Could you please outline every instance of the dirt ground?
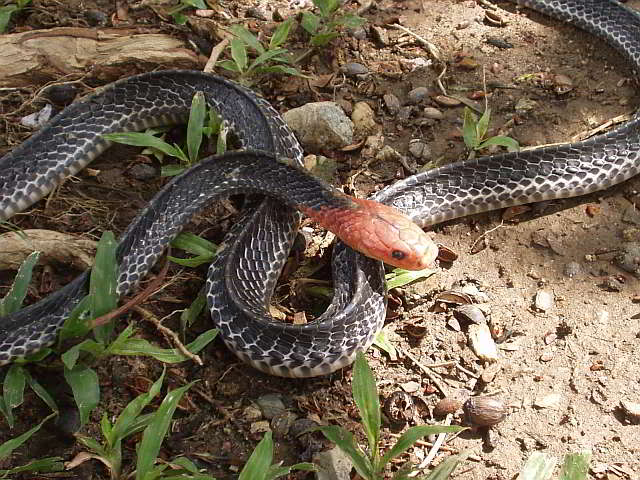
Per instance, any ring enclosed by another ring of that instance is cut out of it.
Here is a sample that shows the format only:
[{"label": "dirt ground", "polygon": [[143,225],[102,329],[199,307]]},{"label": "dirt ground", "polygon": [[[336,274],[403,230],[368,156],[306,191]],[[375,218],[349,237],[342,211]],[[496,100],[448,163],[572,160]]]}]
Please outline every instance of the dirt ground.
[{"label": "dirt ground", "polygon": [[[575,199],[533,206],[516,217],[502,211],[466,218],[434,227],[435,239],[458,254],[459,258],[425,281],[391,293],[386,333],[401,354],[395,362],[375,348],[367,354],[378,380],[382,403],[401,390],[416,407],[408,424],[431,423],[433,406],[444,396],[462,399],[478,394],[495,396],[505,404],[510,414],[488,434],[480,429],[463,433],[439,452],[434,464],[451,452],[471,449],[473,455],[453,476],[462,479],[513,479],[533,450],[558,455],[587,449],[593,451],[591,478],[640,479],[640,425],[630,422],[619,402],[640,402],[640,294],[638,278],[614,265],[623,241],[638,241],[640,220],[636,213],[640,180],[632,180],[607,191]],[[432,152],[429,158],[418,160],[418,167],[458,161],[466,156],[461,134],[462,107],[442,107],[434,99],[440,64],[410,70],[414,59],[431,59],[423,47],[386,25],[397,22],[438,46],[448,67],[442,81],[450,94],[472,96],[486,85],[493,114],[490,134],[504,133],[526,146],[565,142],[638,107],[634,74],[620,56],[597,39],[555,21],[503,1],[491,15],[503,21],[501,25],[488,22],[485,4],[471,0],[381,1],[361,15],[389,36],[386,45],[344,34],[330,49],[308,57],[302,68],[313,76],[334,72],[347,62],[360,62],[372,72],[363,78],[349,78],[337,89],[286,88],[291,79],[266,82],[262,91],[282,111],[313,101],[336,100],[347,107],[365,99],[373,108],[387,143],[408,156],[410,139],[424,139]],[[267,394],[280,394],[291,420],[302,419],[341,424],[362,437],[350,391],[350,368],[320,379],[293,380],[268,377],[236,361],[219,340],[203,352],[204,367],[186,363],[169,368],[167,383],[172,389],[196,378],[201,380],[184,401],[162,453],[166,459],[187,452],[218,479],[233,478],[264,432],[264,418],[253,415],[252,402]],[[12,220],[21,228],[46,228],[84,234],[96,239],[105,228],[121,233],[135,214],[162,184],[162,180],[136,181],[128,173],[137,151],[119,146],[92,164],[99,176],[81,172],[78,182],[67,182],[45,207],[44,202]],[[98,365],[103,399],[84,433],[96,435],[103,411],[113,416],[160,374],[161,365],[148,359],[111,358]],[[498,366],[481,362],[467,345],[467,324],[456,321],[441,292],[465,291],[482,307],[499,342]],[[184,308],[197,293],[206,269],[188,270],[171,267],[169,286],[143,306],[161,318]],[[37,110],[41,103],[14,114],[43,85],[33,85],[31,92],[0,92],[0,153],[5,153],[30,134],[16,123],[22,115]],[[69,459],[82,448],[53,428],[36,435],[5,467],[50,454]],[[81,13],[53,2],[34,0],[34,8],[18,17],[13,29],[51,27],[56,17],[63,26],[83,25]],[[370,162],[367,171],[355,178],[356,194],[363,196],[384,185],[379,180],[410,175],[399,163]],[[276,442],[276,459],[290,463],[305,461],[315,446],[296,440],[290,428],[271,423]],[[47,409],[30,393],[12,432],[0,420],[0,442],[24,432],[42,419]],[[62,268],[38,270],[29,301],[35,301],[72,278],[75,272]],[[426,86],[431,96],[402,120],[388,112],[383,97],[393,92],[405,106],[410,90]],[[219,221],[219,208],[210,216],[198,218],[191,229],[218,242],[231,220]],[[32,373],[65,398],[60,364],[35,365]],[[343,183],[363,162],[357,152],[318,152],[337,159]],[[149,9],[131,11],[130,22],[146,18],[159,31],[186,38],[189,32],[169,26]],[[141,336],[165,344],[153,327],[134,314],[119,319],[121,325],[134,321]],[[87,463],[66,478],[109,478],[99,462]],[[248,7],[261,6],[221,2],[214,7],[227,12],[228,22],[243,17]],[[104,13],[109,23],[114,7],[108,2],[87,1],[81,8]],[[425,441],[402,459],[420,463],[431,447]],[[534,306],[539,291],[551,293],[552,302],[542,311]],[[383,439],[390,444],[402,427],[385,424]],[[444,118],[435,121],[423,115],[424,106],[439,108]],[[1,272],[0,297],[11,282],[12,272]],[[280,300],[294,290],[288,278],[278,290]],[[188,338],[211,327],[205,315]],[[135,456],[134,441],[125,445],[125,465]],[[300,10],[289,4],[277,5],[285,15]],[[250,18],[252,27],[267,28],[270,23]],[[558,77],[563,87],[570,79],[570,91],[558,94]],[[176,327],[178,314],[173,314],[166,324]],[[301,33],[291,48],[304,46]],[[640,0],[626,3],[640,10]],[[419,365],[431,365],[427,376]],[[494,46],[504,41],[512,48]]]}]

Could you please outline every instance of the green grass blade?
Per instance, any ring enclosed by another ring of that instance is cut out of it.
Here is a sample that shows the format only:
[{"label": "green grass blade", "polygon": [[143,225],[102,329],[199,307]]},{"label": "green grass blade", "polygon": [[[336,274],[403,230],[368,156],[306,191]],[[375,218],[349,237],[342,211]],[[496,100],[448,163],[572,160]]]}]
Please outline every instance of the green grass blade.
[{"label": "green grass blade", "polygon": [[345,27],[350,28],[356,28],[364,25],[367,21],[366,19],[354,14],[348,13],[337,19],[337,23]]},{"label": "green grass blade", "polygon": [[0,460],[7,458],[14,450],[22,445],[26,441],[35,433],[50,419],[56,415],[53,413],[48,416],[41,422],[37,425],[26,432],[19,436],[9,440],[0,445]]},{"label": "green grass blade", "polygon": [[142,411],[159,393],[163,383],[166,370],[164,368],[161,376],[155,381],[147,392],[139,395],[126,406],[117,418],[116,422],[107,439],[110,445],[114,445],[117,440],[121,440],[125,438],[125,434],[138,417]]},{"label": "green grass blade", "polygon": [[362,420],[363,427],[367,436],[370,449],[375,460],[378,456],[378,444],[381,422],[380,405],[374,376],[362,352],[357,352],[355,363],[354,362],[352,387],[354,400],[359,409]]},{"label": "green grass blade", "polygon": [[199,236],[189,232],[181,232],[171,243],[172,246],[178,248],[195,255],[212,255],[216,253],[218,247],[213,243]]},{"label": "green grass blade", "polygon": [[171,164],[169,165],[163,165],[161,168],[161,176],[164,177],[169,177],[178,175],[184,172],[187,169],[183,166],[178,164]]},{"label": "green grass blade", "polygon": [[396,268],[390,273],[385,275],[387,285],[387,289],[397,288],[405,286],[416,281],[423,280],[437,273],[437,269],[429,269],[429,268],[417,271],[412,271]]},{"label": "green grass blade", "polygon": [[[90,299],[90,308],[92,317],[97,318],[114,310],[117,306],[119,298],[116,290],[118,282],[117,277],[119,272],[116,254],[118,244],[113,233],[108,231],[103,233],[97,247],[95,262],[90,275],[90,287],[89,291]],[[111,337],[114,327],[113,323],[94,328],[94,333],[97,340],[104,344],[108,343]]]},{"label": "green grass blade", "polygon": [[152,478],[147,475],[152,472],[154,464],[159,452],[162,443],[167,433],[169,426],[178,403],[184,394],[195,382],[192,382],[182,387],[168,392],[161,404],[153,416],[151,423],[145,428],[141,442],[139,446],[136,474],[136,480],[146,480]]},{"label": "green grass blade", "polygon": [[480,141],[484,139],[488,130],[491,112],[491,108],[486,108],[476,125],[476,129],[477,133],[476,138]]},{"label": "green grass blade", "polygon": [[75,367],[80,355],[81,351],[87,352],[95,358],[99,358],[105,351],[104,345],[91,339],[86,339],[79,344],[75,345],[61,355],[61,358],[66,368],[71,370]]},{"label": "green grass blade", "polygon": [[[249,70],[251,70],[274,58],[274,57],[278,57],[288,52],[287,50],[282,48],[277,48],[272,50],[269,50],[257,57],[251,64]],[[277,61],[286,63],[286,58],[282,57],[277,59]]]},{"label": "green grass blade", "polygon": [[458,426],[431,425],[427,426],[422,425],[409,428],[397,441],[389,451],[388,450],[382,458],[380,466],[382,467],[394,458],[402,454],[409,448],[414,445],[416,441],[428,435],[444,433],[454,433],[465,429]]},{"label": "green grass blade", "polygon": [[338,32],[327,32],[329,33],[324,33],[313,35],[311,39],[311,44],[314,46],[325,46],[333,40],[339,36]]},{"label": "green grass blade", "polygon": [[187,267],[194,268],[204,264],[211,263],[215,255],[208,254],[210,255],[200,255],[195,257],[187,258],[179,258],[171,256],[167,256],[167,259],[176,264]]},{"label": "green grass blade", "polygon": [[560,471],[559,480],[586,480],[589,472],[589,464],[592,454],[589,450],[579,453],[567,454],[564,459],[563,464]]},{"label": "green grass blade", "polygon": [[6,296],[0,302],[0,317],[5,316],[18,311],[21,307],[27,292],[28,286],[32,277],[32,271],[38,260],[40,252],[32,252],[25,260],[20,267],[10,290]]},{"label": "green grass blade", "polygon": [[476,115],[472,111],[469,107],[464,108],[463,126],[462,133],[464,142],[467,148],[471,150],[475,149],[481,140],[477,135],[477,127],[476,127],[478,120]]},{"label": "green grass blade", "polygon": [[204,94],[202,91],[197,91],[193,96],[187,128],[187,144],[188,154],[191,164],[195,164],[198,160],[198,155],[202,141],[203,129],[206,113],[206,104]]},{"label": "green grass blade", "polygon": [[80,414],[81,425],[85,425],[92,410],[96,407],[99,402],[100,396],[100,391],[98,377],[95,371],[83,365],[77,365],[72,369],[65,368],[64,373],[65,378],[72,389],[76,405]]},{"label": "green grass blade", "polygon": [[27,382],[30,387],[49,407],[56,415],[59,411],[58,407],[54,399],[45,388],[31,376],[28,371],[24,370],[25,375]]},{"label": "green grass blade", "polygon": [[374,472],[373,466],[370,460],[361,450],[356,444],[352,433],[338,426],[331,425],[319,427],[313,430],[320,430],[325,436],[325,437],[337,445],[351,460],[359,475],[366,479],[373,478]]},{"label": "green grass blade", "polygon": [[46,473],[53,472],[60,472],[64,470],[64,463],[62,457],[46,457],[46,458],[35,460],[25,465],[12,468],[8,470],[0,470],[0,476],[3,478],[8,475],[14,475],[19,473],[28,472]]},{"label": "green grass blade", "polygon": [[65,321],[62,328],[59,333],[58,338],[58,344],[62,343],[66,339],[85,336],[91,329],[90,324],[91,317],[88,315],[91,301],[90,296],[85,296],[76,306],[71,312]]},{"label": "green grass blade", "polygon": [[427,475],[423,480],[448,480],[455,469],[459,464],[465,461],[472,451],[468,450],[457,455],[448,457],[444,460]]},{"label": "green grass blade", "polygon": [[[235,25],[230,28],[231,32],[246,45],[252,48],[260,54],[264,53],[265,49],[256,36],[245,27],[241,25]],[[246,62],[245,65],[246,68]]]},{"label": "green grass blade", "polygon": [[216,65],[220,67],[235,73],[239,73],[241,72],[238,66],[234,61],[225,59],[223,60],[218,61]]},{"label": "green grass blade", "polygon": [[550,478],[557,462],[556,458],[541,452],[533,452],[528,459],[516,480],[546,480]]},{"label": "green grass blade", "polygon": [[233,60],[236,64],[241,72],[245,70],[247,66],[248,61],[246,48],[245,44],[240,38],[234,37],[231,41],[231,55]]},{"label": "green grass blade", "polygon": [[312,463],[299,463],[289,466],[276,466],[274,465],[270,467],[265,477],[265,480],[273,480],[282,476],[289,475],[292,471],[296,470],[301,471],[316,471],[319,469]]},{"label": "green grass blade", "polygon": [[15,5],[9,5],[4,7],[0,7],[0,34],[4,33],[10,20],[12,14],[18,10],[18,7]]},{"label": "green grass blade", "polygon": [[[164,363],[177,363],[188,359],[177,349],[163,349],[153,345],[143,339],[135,338],[131,338],[110,352],[114,354],[119,355],[143,355],[150,356]],[[199,335],[193,342],[185,346],[191,353],[197,353],[215,338],[218,332],[218,329],[211,329]]]},{"label": "green grass blade", "polygon": [[293,18],[290,18],[279,25],[272,36],[269,46],[269,50],[277,48],[287,40],[291,28],[293,24]]},{"label": "green grass blade", "polygon": [[13,409],[21,405],[24,398],[24,391],[26,384],[25,370],[21,366],[14,364],[9,369],[4,379],[3,383],[4,413],[10,428],[13,428],[14,424]]},{"label": "green grass blade", "polygon": [[497,145],[505,147],[511,152],[515,151],[519,151],[520,147],[519,142],[511,137],[503,136],[494,136],[484,141],[475,148],[480,149],[493,145]]},{"label": "green grass blade", "polygon": [[206,297],[203,290],[201,290],[196,298],[187,309],[182,312],[180,317],[181,325],[184,328],[192,325],[200,314],[204,309],[207,303]]},{"label": "green grass blade", "polygon": [[273,457],[273,449],[272,432],[267,431],[250,456],[241,472],[238,480],[263,480],[267,478],[266,475],[271,465]]},{"label": "green grass blade", "polygon": [[167,155],[178,158],[182,158],[180,152],[173,146],[161,139],[150,134],[139,132],[127,132],[125,133],[118,133],[104,134],[103,137],[107,140],[132,146],[149,147],[159,150]]}]

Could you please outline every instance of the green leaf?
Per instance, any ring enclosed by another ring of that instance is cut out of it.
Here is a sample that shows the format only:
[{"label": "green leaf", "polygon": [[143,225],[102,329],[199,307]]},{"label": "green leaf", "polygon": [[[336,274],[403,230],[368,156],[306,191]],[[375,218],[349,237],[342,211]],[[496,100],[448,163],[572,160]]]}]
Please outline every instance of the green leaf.
[{"label": "green leaf", "polygon": [[154,148],[170,156],[181,158],[181,152],[177,149],[161,139],[150,134],[138,132],[128,132],[124,133],[118,133],[104,134],[103,137],[107,140],[128,145]]},{"label": "green leaf", "polygon": [[26,432],[19,436],[9,440],[0,445],[0,460],[7,458],[14,450],[22,445],[26,441],[44,425],[44,423],[55,416],[55,413],[53,413],[48,416],[41,422],[37,425]]},{"label": "green leaf", "polygon": [[477,117],[469,107],[465,107],[464,112],[463,125],[463,129],[462,133],[464,142],[468,149],[472,150],[476,148],[479,143],[481,139],[477,137],[477,130],[476,126],[478,121]]},{"label": "green leaf", "polygon": [[239,25],[235,25],[230,28],[230,31],[246,45],[247,45],[256,51],[260,54],[265,53],[265,48],[254,34],[248,30],[245,26]]},{"label": "green leaf", "polygon": [[348,28],[356,28],[361,26],[365,24],[367,20],[354,14],[348,13],[336,19],[336,23],[337,23]]},{"label": "green leaf", "polygon": [[307,471],[318,471],[317,467],[312,463],[300,463],[289,466],[284,466],[272,465],[267,472],[265,476],[265,480],[272,480],[283,476],[288,475],[294,470]]},{"label": "green leaf", "polygon": [[412,427],[405,432],[401,436],[389,451],[387,451],[381,460],[380,465],[381,468],[394,458],[395,458],[403,453],[420,439],[428,435],[444,433],[453,433],[466,429],[458,426],[430,425],[428,426],[416,426]]},{"label": "green leaf", "polygon": [[374,459],[374,467],[379,454],[378,445],[381,421],[380,406],[375,379],[363,353],[357,352],[353,370],[353,378],[352,385],[353,397],[362,418],[362,424],[368,439],[370,449]]},{"label": "green leaf", "polygon": [[147,392],[140,395],[130,402],[123,410],[118,417],[114,426],[109,435],[104,435],[110,445],[115,445],[116,441],[124,439],[126,433],[142,411],[160,391],[164,378],[166,370],[164,368],[161,376],[155,381]]},{"label": "green leaf", "polygon": [[176,164],[173,164],[169,165],[165,165],[161,167],[161,176],[164,177],[176,176],[184,172],[186,169],[184,166]]},{"label": "green leaf", "polygon": [[214,257],[213,255],[200,255],[200,256],[184,259],[171,256],[166,256],[169,260],[179,265],[194,268],[199,266],[203,264],[211,263],[211,262]]},{"label": "green leaf", "polygon": [[266,478],[266,473],[271,465],[273,456],[273,449],[272,434],[269,430],[256,447],[250,456],[241,472],[238,480],[257,480]]},{"label": "green leaf", "polygon": [[437,273],[437,269],[426,269],[417,271],[413,271],[397,268],[390,273],[385,275],[387,289],[399,288],[419,280],[423,280]]},{"label": "green leaf", "polygon": [[13,428],[14,424],[13,409],[21,405],[24,398],[24,391],[26,384],[25,370],[21,366],[14,364],[9,369],[3,381],[3,388],[4,408],[2,409],[10,428]]},{"label": "green leaf", "polygon": [[4,33],[10,20],[12,13],[16,12],[19,8],[15,5],[9,5],[4,7],[0,7],[0,34]]},{"label": "green leaf", "polygon": [[491,110],[490,108],[486,108],[476,125],[476,129],[477,133],[476,138],[479,140],[483,140],[487,133],[490,120]]},{"label": "green leaf", "polygon": [[3,478],[8,475],[13,475],[24,472],[36,472],[40,473],[59,472],[64,470],[64,463],[62,457],[47,457],[41,459],[35,460],[25,465],[12,468],[8,470],[0,470],[0,475]]},{"label": "green leaf", "polygon": [[216,252],[218,247],[213,243],[199,236],[189,232],[181,232],[171,243],[172,247],[178,248],[195,255],[206,255],[213,256]]},{"label": "green leaf", "polygon": [[533,452],[528,459],[516,480],[546,480],[550,478],[557,462],[556,458],[541,452]]},{"label": "green leaf", "polygon": [[586,480],[589,472],[589,464],[592,452],[588,451],[585,451],[580,453],[574,453],[565,455],[563,464],[560,471],[559,480]]},{"label": "green leaf", "polygon": [[302,18],[301,25],[303,29],[312,35],[316,34],[319,28],[321,20],[318,16],[312,13],[308,12],[304,12]]},{"label": "green leaf", "polygon": [[519,151],[520,147],[518,141],[510,137],[506,136],[494,136],[484,141],[476,147],[476,151],[492,145],[497,145],[501,146],[506,147],[509,152]]},{"label": "green leaf", "polygon": [[7,294],[0,302],[0,317],[6,316],[19,310],[21,307],[27,292],[28,286],[32,277],[32,271],[38,260],[40,253],[36,251],[29,255],[20,266],[11,288]]},{"label": "green leaf", "polygon": [[188,17],[180,12],[176,12],[171,14],[173,18],[175,23],[179,25],[184,25],[188,22]]},{"label": "green leaf", "polygon": [[49,407],[53,412],[57,414],[59,410],[55,401],[46,389],[39,383],[34,379],[32,377],[27,370],[24,370],[25,375],[27,382],[30,387]]},{"label": "green leaf", "polygon": [[[275,48],[277,49],[270,50],[262,54],[255,59],[251,64],[249,68],[249,72],[258,66],[266,62],[287,52],[287,50],[282,48]],[[275,59],[280,62],[287,63],[287,59],[283,57]]]},{"label": "green leaf", "polygon": [[459,464],[465,461],[472,451],[468,450],[457,455],[448,457],[435,467],[424,480],[449,480],[452,473]]},{"label": "green leaf", "polygon": [[231,54],[232,58],[238,67],[240,72],[246,69],[248,61],[247,57],[247,53],[245,44],[240,38],[234,37],[231,41]]},{"label": "green leaf", "polygon": [[170,391],[165,397],[160,406],[155,413],[151,422],[145,429],[143,435],[138,451],[137,467],[136,472],[136,480],[145,480],[153,478],[147,475],[151,472],[163,441],[166,435],[175,410],[180,400],[184,394],[195,382],[191,382],[183,387]]},{"label": "green leaf", "polygon": [[104,353],[105,349],[104,344],[95,341],[91,339],[87,339],[65,351],[61,356],[63,363],[67,369],[71,370],[75,367],[80,355],[81,351],[87,352],[95,358],[99,358]]},{"label": "green leaf", "polygon": [[296,68],[284,65],[272,65],[274,66],[263,67],[259,67],[254,70],[255,73],[280,73],[285,74],[302,77],[306,76],[301,73]]},{"label": "green leaf", "polygon": [[91,300],[90,296],[87,295],[75,306],[65,321],[62,328],[59,333],[58,338],[58,344],[69,338],[85,336],[91,329],[90,322],[91,318],[89,314],[88,316]]},{"label": "green leaf", "polygon": [[314,5],[319,9],[323,17],[328,18],[339,6],[339,0],[313,0]]},{"label": "green leaf", "polygon": [[338,32],[333,31],[333,32],[324,33],[320,34],[313,35],[311,39],[311,44],[314,46],[325,46],[331,42],[331,41],[339,36]]},{"label": "green leaf", "polygon": [[[116,291],[118,283],[117,277],[119,272],[116,254],[118,243],[115,238],[113,232],[108,231],[103,233],[97,247],[95,262],[90,275],[90,287],[89,294],[91,299],[90,303],[91,317],[96,318],[106,314],[117,308],[119,297]],[[94,329],[94,333],[96,337],[101,343],[106,344],[110,340],[114,327],[113,322],[109,324],[100,326]]]},{"label": "green leaf", "polygon": [[204,10],[209,8],[206,4],[204,0],[181,0],[182,4],[188,5],[198,9]]},{"label": "green leaf", "polygon": [[191,326],[195,321],[200,314],[204,309],[207,303],[206,295],[201,291],[196,298],[187,309],[184,310],[181,314],[180,321],[181,319],[181,325],[186,326]]},{"label": "green leaf", "polygon": [[77,365],[72,369],[65,368],[64,373],[65,378],[72,389],[76,405],[80,413],[81,425],[85,425],[92,410],[96,407],[99,402],[100,397],[100,393],[98,377],[95,371],[83,365]]},{"label": "green leaf", "polygon": [[203,129],[206,113],[206,104],[204,94],[202,91],[197,91],[193,96],[191,105],[190,114],[187,127],[187,142],[188,154],[191,164],[198,162],[198,155],[202,141]]},{"label": "green leaf", "polygon": [[387,353],[392,361],[397,360],[397,351],[393,345],[386,336],[384,329],[377,332],[374,338],[373,345]]},{"label": "green leaf", "polygon": [[234,61],[225,59],[226,60],[221,60],[217,62],[217,65],[225,69],[236,73],[240,73],[241,71],[237,64]]},{"label": "green leaf", "polygon": [[325,437],[337,445],[351,460],[359,475],[367,479],[372,478],[375,472],[369,459],[356,444],[352,433],[340,427],[331,425],[319,427],[315,429],[321,431]]},{"label": "green leaf", "polygon": [[269,46],[269,50],[277,48],[287,40],[291,28],[293,24],[293,17],[280,24],[273,34],[271,38]]},{"label": "green leaf", "polygon": [[[143,355],[150,356],[164,363],[177,363],[188,359],[177,349],[163,349],[153,345],[144,339],[132,338],[127,340],[124,344],[112,350],[112,353],[118,355]],[[216,329],[211,329],[199,335],[193,342],[185,346],[191,353],[197,353],[214,339],[218,332]]]}]

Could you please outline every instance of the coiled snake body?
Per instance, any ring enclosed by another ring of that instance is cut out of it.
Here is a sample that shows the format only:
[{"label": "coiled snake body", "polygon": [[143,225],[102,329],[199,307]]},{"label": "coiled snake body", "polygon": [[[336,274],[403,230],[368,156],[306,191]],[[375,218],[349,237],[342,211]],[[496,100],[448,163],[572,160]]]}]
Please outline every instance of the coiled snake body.
[{"label": "coiled snake body", "polygon": [[[237,84],[196,72],[174,71],[145,74],[117,82],[98,93],[68,107],[47,126],[0,160],[0,221],[42,199],[63,177],[76,173],[110,145],[101,134],[184,121],[194,93],[200,90],[242,140],[244,148],[263,151],[231,154],[225,161],[207,160],[168,184],[122,235],[118,251],[120,266],[118,293],[125,296],[137,285],[188,220],[214,198],[234,192],[275,193],[279,200],[308,210],[319,209],[316,194],[322,197],[324,190],[306,176],[275,161],[271,155],[289,157],[299,164],[303,153],[293,135],[268,103]],[[333,254],[334,298],[326,312],[314,322],[304,325],[290,325],[272,321],[268,314],[268,302],[293,240],[299,214],[275,200],[266,199],[231,230],[209,272],[206,289],[210,313],[227,346],[246,362],[269,374],[298,377],[327,374],[352,362],[356,351],[366,348],[383,322],[386,310],[383,263],[365,256],[338,242]],[[411,177],[380,191],[374,199],[404,212],[422,227],[469,214],[549,199],[577,196],[610,187],[639,173],[640,138],[638,117],[608,134],[578,143],[494,156],[450,165]],[[65,318],[87,291],[88,273],[44,300],[0,320],[0,365],[51,344]],[[640,70],[640,16],[611,0],[521,0],[517,2],[584,29],[608,42]]]}]

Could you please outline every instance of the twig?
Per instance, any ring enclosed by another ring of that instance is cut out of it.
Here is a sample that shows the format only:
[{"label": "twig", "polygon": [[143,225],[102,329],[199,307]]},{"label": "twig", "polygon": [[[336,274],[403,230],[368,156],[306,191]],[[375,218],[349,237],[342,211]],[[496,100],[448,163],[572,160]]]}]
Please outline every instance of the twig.
[{"label": "twig", "polygon": [[[408,475],[410,477],[414,477],[419,474],[420,471],[425,469],[433,460],[437,454],[445,440],[447,433],[440,433],[437,438],[427,456],[420,464],[415,470]],[[451,425],[451,421],[453,417],[453,414],[449,413],[442,425]]]},{"label": "twig", "polygon": [[147,310],[137,305],[132,308],[144,318],[144,319],[154,324],[156,328],[166,336],[170,338],[174,346],[185,356],[202,367],[203,363],[199,356],[189,351],[181,341],[179,338],[178,334],[169,328],[163,325],[160,319]]},{"label": "twig", "polygon": [[473,252],[477,243],[482,239],[488,234],[500,228],[505,226],[504,224],[504,220],[501,220],[501,223],[495,227],[486,231],[479,236],[473,243],[469,249]]},{"label": "twig", "polygon": [[122,314],[133,308],[144,301],[156,292],[161,285],[165,278],[168,269],[169,262],[167,258],[163,267],[159,274],[145,287],[145,289],[129,300],[120,307],[112,311],[93,320],[91,327],[92,328],[105,324]]},{"label": "twig", "polygon": [[424,38],[403,26],[396,23],[390,25],[391,27],[402,31],[408,34],[420,42],[424,46],[426,47],[430,55],[435,59],[440,62],[442,62],[441,58],[441,54],[437,46]]},{"label": "twig", "polygon": [[205,66],[203,70],[206,73],[210,73],[214,71],[217,62],[219,57],[229,43],[230,41],[230,36],[226,36],[213,48],[209,58],[207,61]]},{"label": "twig", "polygon": [[424,373],[433,383],[440,392],[446,397],[448,396],[448,391],[446,387],[440,381],[429,369],[411,354],[405,350],[400,347],[396,347],[396,349],[408,358],[413,361],[415,365],[419,367]]}]

